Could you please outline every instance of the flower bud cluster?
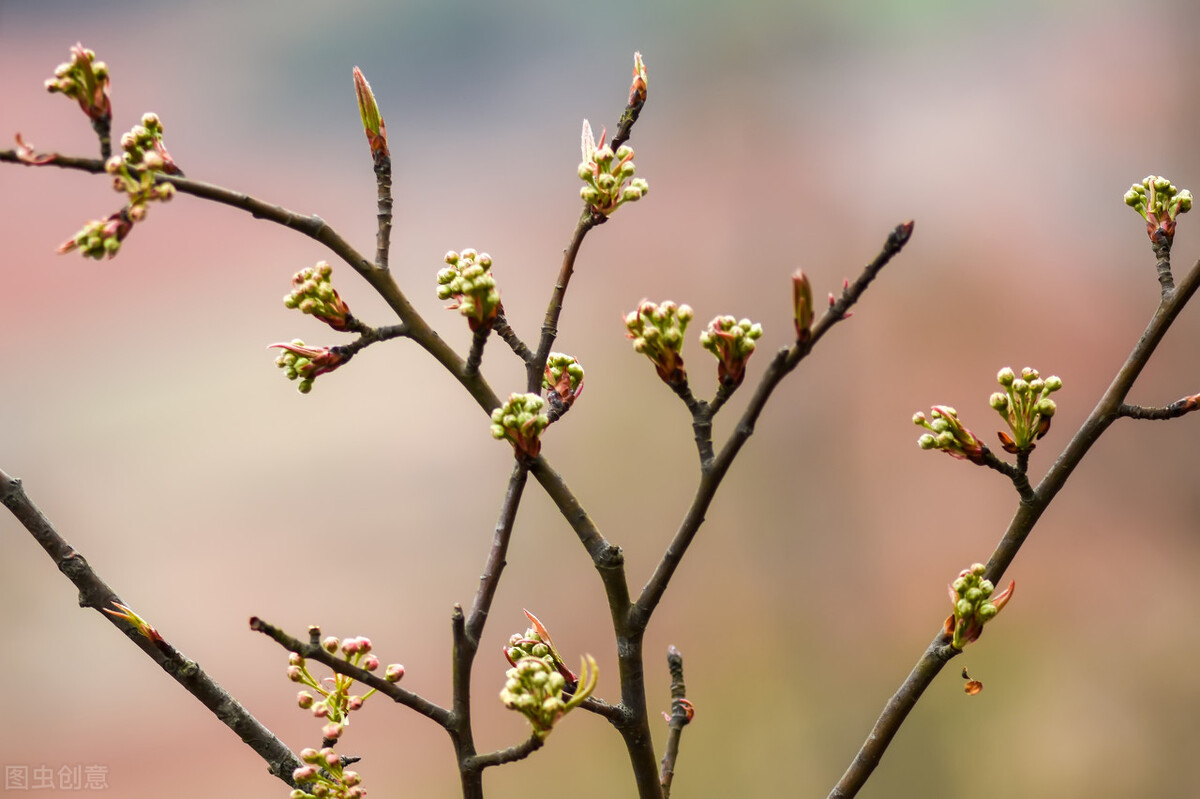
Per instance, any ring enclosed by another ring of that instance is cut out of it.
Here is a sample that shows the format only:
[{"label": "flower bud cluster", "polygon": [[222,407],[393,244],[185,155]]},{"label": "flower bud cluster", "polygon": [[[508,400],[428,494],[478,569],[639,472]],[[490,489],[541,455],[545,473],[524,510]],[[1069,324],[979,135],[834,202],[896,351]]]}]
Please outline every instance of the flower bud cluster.
[{"label": "flower bud cluster", "polygon": [[103,220],[94,220],[89,222],[72,238],[60,245],[57,251],[63,253],[78,249],[83,256],[97,259],[114,257],[119,250],[122,242],[132,229],[134,222],[127,206]]},{"label": "flower bud cluster", "polygon": [[513,667],[507,670],[505,686],[500,693],[500,698],[505,706],[524,715],[533,727],[534,735],[543,740],[548,736],[556,722],[568,712],[583,703],[594,692],[598,679],[598,671],[594,659],[587,655],[582,660],[581,677],[573,687],[573,695],[564,700],[564,690],[569,689],[567,678],[544,658],[531,656],[518,659]]},{"label": "flower bud cluster", "polygon": [[989,404],[1003,417],[1013,435],[1000,431],[998,435],[1006,452],[1015,453],[1035,449],[1035,439],[1041,439],[1049,430],[1052,417],[1056,411],[1056,404],[1048,395],[1061,389],[1063,384],[1060,378],[1053,376],[1041,379],[1037,370],[1025,366],[1018,378],[1011,368],[1006,367],[997,374],[997,381],[1006,391],[991,394]]},{"label": "flower bud cluster", "polygon": [[584,119],[581,140],[582,160],[578,168],[578,175],[585,184],[580,193],[583,200],[596,213],[608,216],[624,203],[639,200],[648,192],[648,184],[643,178],[633,178],[636,168],[633,162],[634,150],[627,145],[622,145],[615,152],[605,144],[606,132],[602,132],[599,143],[595,141],[588,121]]},{"label": "flower bud cluster", "polygon": [[[341,736],[344,727],[348,722],[348,714],[361,708],[365,700],[375,693],[375,688],[362,695],[350,694],[356,682],[353,678],[338,673],[323,682],[318,682],[308,670],[305,658],[294,652],[289,655],[288,679],[306,686],[319,694],[319,699],[307,690],[302,690],[297,697],[298,706],[311,712],[314,716],[327,722],[322,731],[325,740],[336,740]],[[340,650],[347,663],[370,672],[376,671],[380,665],[378,658],[371,652],[371,641],[364,637],[354,637],[341,640],[329,635],[322,642],[322,647],[331,654],[335,654]],[[389,675],[397,668],[402,675],[403,668],[396,663],[388,667]]]},{"label": "flower bud cluster", "polygon": [[51,93],[59,93],[76,100],[85,114],[92,120],[111,119],[110,77],[105,62],[95,60],[95,53],[78,43],[70,48],[71,61],[60,64],[55,70],[54,77],[45,81],[45,88]]},{"label": "flower bud cluster", "polygon": [[582,366],[572,356],[556,352],[551,352],[548,357],[543,378],[543,388],[553,393],[562,403],[568,409],[583,390],[584,371]]},{"label": "flower bud cluster", "polygon": [[353,318],[347,305],[332,286],[331,277],[332,268],[326,261],[320,261],[313,267],[304,269],[296,273],[292,280],[293,289],[283,300],[286,307],[300,310],[327,324],[336,331],[347,331]]},{"label": "flower bud cluster", "polygon": [[700,344],[718,359],[718,376],[720,383],[733,387],[739,386],[744,378],[746,364],[763,332],[762,326],[747,319],[737,320],[734,316],[725,315],[715,317],[700,335]]},{"label": "flower bud cluster", "polygon": [[268,348],[280,348],[285,350],[275,361],[276,365],[283,370],[286,377],[290,380],[299,380],[298,389],[301,393],[309,393],[316,377],[335,370],[349,359],[341,347],[328,347],[316,348],[306,346],[302,340],[295,338],[292,342],[271,344]]},{"label": "flower bud cluster", "polygon": [[951,638],[951,645],[959,650],[979,637],[985,623],[995,617],[1011,597],[1016,582],[1011,582],[1007,588],[998,594],[993,594],[994,588],[992,582],[983,578],[986,568],[983,564],[977,563],[962,571],[947,589],[954,609],[952,615],[947,619],[944,632]]},{"label": "flower bud cluster", "polygon": [[1157,229],[1162,231],[1170,243],[1173,239],[1177,216],[1191,209],[1193,201],[1192,193],[1187,190],[1180,190],[1164,177],[1151,175],[1144,178],[1140,184],[1133,184],[1124,197],[1125,202],[1144,218],[1147,224],[1147,231],[1153,243]]},{"label": "flower bud cluster", "polygon": [[440,270],[437,275],[438,288],[437,295],[440,300],[452,300],[447,309],[459,309],[461,314],[468,318],[469,327],[473,331],[490,325],[497,315],[500,305],[500,295],[491,271],[492,257],[486,253],[479,253],[472,249],[465,249],[461,253],[450,251],[443,257],[447,267]]},{"label": "flower bud cluster", "polygon": [[290,799],[359,799],[366,796],[366,790],[361,787],[361,777],[357,772],[345,768],[341,757],[330,746],[321,749],[305,748],[298,754],[304,765],[294,770],[292,776],[294,783],[301,786],[291,792]]},{"label": "flower bud cluster", "polygon": [[540,435],[549,423],[549,417],[543,412],[546,403],[539,395],[532,393],[513,393],[503,405],[492,412],[491,419],[491,432],[494,438],[508,440],[518,454],[536,457],[540,451]]},{"label": "flower bud cluster", "polygon": [[156,177],[158,173],[181,174],[162,142],[163,126],[156,114],[148,113],[142,116],[142,124],[135,126],[121,137],[122,154],[114,155],[106,161],[105,171],[113,177],[113,189],[129,196],[128,214],[136,223],[145,218],[150,201],[168,201],[175,196],[175,186],[169,183],[158,183]]},{"label": "flower bud cluster", "polygon": [[931,408],[930,418],[920,411],[913,416],[913,423],[929,431],[919,437],[918,444],[923,449],[935,449],[943,451],[958,459],[966,459],[978,464],[984,463],[984,453],[988,450],[958,419],[956,410],[952,407],[939,405]]},{"label": "flower bud cluster", "polygon": [[633,339],[633,347],[636,352],[643,353],[655,364],[658,375],[665,383],[677,383],[686,380],[686,373],[681,355],[681,350],[687,326],[694,316],[692,308],[685,304],[679,305],[669,300],[659,304],[643,300],[636,311],[630,312],[625,318],[627,337]]}]

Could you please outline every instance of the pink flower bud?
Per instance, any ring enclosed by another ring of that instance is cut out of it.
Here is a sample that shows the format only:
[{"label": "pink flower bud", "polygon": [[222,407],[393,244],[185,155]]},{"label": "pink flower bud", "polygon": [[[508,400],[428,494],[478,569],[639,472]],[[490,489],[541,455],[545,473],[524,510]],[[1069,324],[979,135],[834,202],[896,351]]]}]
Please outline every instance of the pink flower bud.
[{"label": "pink flower bud", "polygon": [[[322,735],[325,740],[337,740],[342,734],[344,728],[342,724],[336,722],[332,722],[322,727]],[[340,759],[336,762],[340,763]],[[329,759],[327,755],[327,760]]]},{"label": "pink flower bud", "polygon": [[390,682],[397,682],[404,676],[405,670],[403,664],[389,664],[386,669],[385,674],[385,679]]}]

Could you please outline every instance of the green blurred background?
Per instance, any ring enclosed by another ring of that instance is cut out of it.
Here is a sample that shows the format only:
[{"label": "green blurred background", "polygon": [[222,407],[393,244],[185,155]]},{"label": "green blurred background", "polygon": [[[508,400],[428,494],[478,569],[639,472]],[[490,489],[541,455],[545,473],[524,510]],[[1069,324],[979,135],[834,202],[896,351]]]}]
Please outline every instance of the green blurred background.
[{"label": "green blurred background", "polygon": [[[0,134],[69,154],[94,154],[94,136],[74,105],[41,86],[78,39],[111,65],[117,134],[152,109],[165,121],[167,147],[189,175],[322,216],[365,252],[373,251],[375,188],[350,81],[354,64],[371,79],[388,126],[397,177],[392,266],[415,305],[463,352],[467,327],[435,298],[434,275],[447,248],[490,251],[513,326],[532,341],[577,213],[580,120],[612,127],[624,104],[634,50],[647,59],[650,100],[631,140],[651,194],[588,237],[571,287],[558,345],[587,367],[587,390],[571,414],[546,435],[545,450],[608,536],[625,549],[632,588],[643,585],[691,497],[697,472],[688,416],[624,337],[620,317],[644,297],[691,303],[700,325],[719,312],[751,317],[767,328],[747,383],[790,336],[790,273],[803,266],[821,298],[873,257],[892,225],[915,217],[916,236],[854,313],[780,389],[729,477],[648,633],[650,706],[668,709],[667,644],[682,649],[697,720],[685,733],[674,790],[679,797],[825,796],[948,611],[944,583],[992,550],[1015,507],[1012,487],[998,475],[916,448],[911,413],[944,402],[988,437],[998,421],[986,403],[998,367],[1031,365],[1064,378],[1055,426],[1033,457],[1038,478],[1110,381],[1155,307],[1159,293],[1144,227],[1120,197],[1148,172],[1200,189],[1194,48],[1200,5],[1165,1],[607,3],[11,2],[0,3]],[[0,167],[3,381],[0,399],[0,467],[20,478],[65,536],[128,601],[295,749],[317,743],[318,725],[295,705],[282,651],[245,626],[256,614],[297,633],[318,622],[328,634],[370,634],[382,659],[406,664],[406,686],[447,702],[450,607],[471,601],[508,473],[510,449],[489,439],[484,415],[424,353],[403,343],[375,347],[301,397],[273,365],[265,344],[295,337],[326,345],[343,339],[281,305],[292,273],[327,256],[313,241],[186,195],[152,210],[112,262],[53,254],[61,240],[120,205],[102,176]],[[1194,796],[1200,691],[1195,682],[1199,418],[1168,423],[1118,423],[1093,450],[1012,566],[1018,591],[999,622],[927,692],[862,796]],[[15,521],[0,517],[0,600],[6,609],[0,676],[9,698],[0,743],[4,765],[103,764],[115,797],[285,796],[250,750],[94,615],[75,608],[75,593]],[[601,586],[573,535],[531,483],[474,678],[479,747],[497,749],[525,738],[524,721],[500,707],[501,644],[536,611],[569,658],[591,651],[602,665],[600,695],[616,698],[614,648]],[[458,789],[447,740],[432,723],[378,699],[355,717],[347,738],[372,796],[455,797]],[[622,743],[601,718],[577,713],[527,762],[486,773],[488,797],[633,795]],[[1131,399],[1158,405],[1197,391],[1199,316],[1192,308],[1174,328]],[[355,313],[374,324],[391,322],[383,304],[343,265],[334,276]],[[493,341],[483,371],[501,394],[523,383],[516,361]],[[692,341],[685,353],[698,395],[715,386],[711,359]],[[1198,221],[1184,216],[1175,245],[1180,271],[1196,257]],[[965,664],[987,688],[969,699],[956,672]],[[716,427],[724,437],[746,396],[736,396]]]}]

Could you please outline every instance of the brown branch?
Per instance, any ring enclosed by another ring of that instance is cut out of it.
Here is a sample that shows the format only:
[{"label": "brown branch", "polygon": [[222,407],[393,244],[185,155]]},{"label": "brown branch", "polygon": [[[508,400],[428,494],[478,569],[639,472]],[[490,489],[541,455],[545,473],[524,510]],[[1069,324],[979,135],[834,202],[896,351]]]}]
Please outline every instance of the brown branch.
[{"label": "brown branch", "polygon": [[[1120,415],[1125,399],[1162,338],[1200,285],[1200,262],[1197,262],[1178,287],[1167,290],[1143,334],[1099,401],[1034,491],[1033,498],[1020,503],[1005,533],[988,562],[985,577],[994,584],[998,584],[1042,514],[1091,447]],[[830,799],[847,799],[856,795],[875,769],[887,747],[919,697],[945,665],[958,652],[947,645],[940,631],[898,691],[887,704],[859,752],[829,795]]]},{"label": "brown branch", "polygon": [[493,322],[493,327],[499,336],[526,365],[532,361],[534,354],[514,331],[504,314],[502,305]]},{"label": "brown branch", "polygon": [[473,331],[472,342],[465,365],[465,374],[473,376],[478,374],[480,369],[485,346],[492,329],[491,325],[487,324]]},{"label": "brown branch", "polygon": [[527,363],[527,391],[531,393],[540,392],[545,366],[557,335],[557,324],[561,313],[566,292],[571,278],[578,252],[586,235],[592,228],[608,220],[604,215],[593,212],[589,206],[585,205],[568,246],[565,251],[557,280],[547,309],[537,352]]},{"label": "brown branch", "polygon": [[520,459],[516,459],[494,531],[492,544],[469,616],[465,623],[465,633],[472,646],[477,649],[501,575],[506,563],[506,555],[521,498],[528,474],[528,466]]},{"label": "brown branch", "polygon": [[393,211],[391,164],[390,155],[385,151],[380,151],[373,156],[377,187],[377,219],[376,266],[386,271],[389,267],[388,263]]},{"label": "brown branch", "polygon": [[671,578],[704,520],[717,489],[741,448],[753,433],[756,422],[772,393],[785,376],[793,371],[832,326],[843,320],[881,270],[907,244],[914,226],[911,221],[896,227],[890,234],[881,251],[871,263],[867,265],[854,283],[847,286],[841,295],[813,327],[809,339],[777,352],[762,377],[741,418],[719,454],[701,470],[701,477],[691,504],[686,513],[675,536],[664,553],[633,608],[632,628],[644,631]]},{"label": "brown branch", "polygon": [[1120,416],[1134,419],[1151,420],[1166,420],[1178,418],[1200,408],[1200,393],[1182,398],[1165,407],[1148,407],[1136,405],[1122,404],[1118,410]]},{"label": "brown branch", "polygon": [[252,631],[261,632],[288,651],[297,653],[307,659],[321,663],[335,672],[352,678],[375,689],[380,693],[445,727],[450,724],[450,712],[418,695],[399,686],[373,673],[352,665],[345,660],[325,650],[320,644],[318,628],[310,628],[310,640],[306,642],[294,637],[258,617],[251,617],[249,624]]},{"label": "brown branch", "polygon": [[467,771],[481,771],[486,768],[522,760],[543,746],[544,740],[536,735],[533,735],[522,744],[485,754],[473,756],[462,763],[462,768]]},{"label": "brown branch", "polygon": [[660,781],[662,788],[663,799],[669,799],[670,791],[677,760],[682,728],[691,722],[693,710],[686,697],[686,686],[684,681],[682,656],[676,647],[670,646],[668,650],[668,666],[671,677],[670,691],[672,698],[672,710],[669,720],[669,732],[660,774]]},{"label": "brown branch", "polygon": [[93,608],[107,621],[119,629],[141,650],[236,734],[265,761],[271,774],[293,787],[292,772],[302,764],[295,754],[200,667],[155,632],[152,636],[144,634],[128,621],[100,611],[113,609],[116,604],[126,604],[95,572],[83,557],[62,538],[47,518],[27,496],[20,481],[0,470],[0,499],[42,547],[65,576],[79,589],[79,606]]}]

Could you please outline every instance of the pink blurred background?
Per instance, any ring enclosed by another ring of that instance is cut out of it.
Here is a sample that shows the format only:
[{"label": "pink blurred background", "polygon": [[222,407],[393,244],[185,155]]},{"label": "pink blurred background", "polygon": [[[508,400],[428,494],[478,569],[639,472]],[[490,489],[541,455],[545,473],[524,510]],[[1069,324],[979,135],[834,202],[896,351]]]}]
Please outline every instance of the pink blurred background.
[{"label": "pink blurred background", "polygon": [[[970,562],[987,559],[1016,505],[1012,488],[998,475],[916,449],[911,413],[944,402],[989,436],[997,421],[986,403],[998,367],[1031,365],[1065,380],[1054,428],[1032,459],[1037,479],[1098,398],[1145,325],[1159,297],[1148,239],[1121,195],[1148,172],[1200,189],[1196,88],[1183,54],[1195,44],[1200,5],[1166,1],[700,3],[199,3],[0,4],[0,131],[67,154],[95,155],[94,136],[76,107],[41,86],[77,39],[111,65],[117,135],[150,109],[165,121],[167,147],[188,174],[323,217],[366,253],[374,250],[374,183],[350,83],[354,64],[371,79],[389,129],[397,179],[392,267],[418,309],[464,352],[466,326],[434,297],[434,275],[447,248],[490,251],[513,326],[532,341],[577,213],[578,126],[613,125],[624,103],[634,49],[649,65],[650,100],[631,140],[652,192],[586,240],[557,343],[587,367],[587,389],[572,413],[548,432],[544,450],[609,537],[625,549],[632,588],[641,588],[695,487],[695,455],[685,410],[623,336],[620,316],[644,297],[691,303],[701,324],[720,312],[752,317],[767,329],[747,382],[790,337],[790,272],[803,266],[821,297],[873,257],[892,225],[915,217],[916,236],[857,309],[779,390],[723,488],[647,635],[651,707],[668,709],[667,644],[681,648],[697,722],[686,730],[674,789],[680,797],[824,795],[841,774],[882,707],[948,612],[944,584]],[[297,633],[318,622],[328,634],[370,634],[382,659],[407,665],[406,686],[448,702],[449,611],[472,598],[512,457],[464,392],[413,345],[377,345],[303,397],[280,375],[264,345],[297,337],[328,345],[343,340],[281,305],[292,273],[328,255],[313,241],[186,195],[152,210],[112,262],[54,255],[57,244],[121,204],[102,176],[4,165],[0,169],[4,351],[0,467],[18,477],[64,535],[128,601],[295,749],[316,744],[318,728],[295,704],[282,650],[246,628],[256,614]],[[1190,796],[1199,777],[1194,586],[1200,512],[1196,478],[1200,417],[1165,423],[1120,423],[1094,448],[1009,571],[1019,586],[1002,619],[932,686],[862,796]],[[286,796],[248,749],[98,617],[75,608],[75,593],[17,523],[0,516],[0,600],[7,609],[0,672],[10,702],[0,738],[5,766],[104,764],[115,797]],[[524,721],[500,707],[501,645],[534,609],[566,653],[592,652],[602,665],[600,695],[616,698],[614,649],[601,587],[574,536],[531,482],[475,674],[477,743],[495,749],[525,738]],[[346,739],[373,796],[458,796],[448,741],[432,723],[377,699],[355,718]],[[531,760],[487,773],[488,795],[632,796],[623,745],[602,719],[575,713]],[[1159,405],[1197,391],[1199,313],[1188,310],[1134,390],[1133,401]],[[350,270],[335,263],[335,280],[356,314],[377,325],[393,319]],[[516,361],[493,340],[483,371],[500,394],[522,385]],[[686,356],[698,395],[714,389],[710,357],[691,341]],[[1197,257],[1197,221],[1184,216],[1175,245],[1178,272]],[[987,688],[969,699],[956,673],[964,664]],[[716,425],[722,439],[746,398],[737,395]]]}]

